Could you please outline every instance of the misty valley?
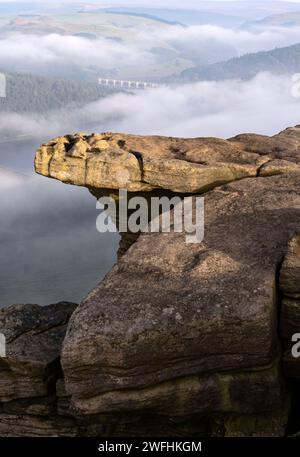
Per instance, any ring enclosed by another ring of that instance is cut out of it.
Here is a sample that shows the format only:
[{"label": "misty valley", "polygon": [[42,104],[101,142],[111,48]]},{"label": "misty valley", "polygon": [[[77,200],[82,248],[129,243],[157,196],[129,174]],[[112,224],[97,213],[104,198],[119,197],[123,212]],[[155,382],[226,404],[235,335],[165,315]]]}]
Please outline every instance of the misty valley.
[{"label": "misty valley", "polygon": [[41,140],[25,142],[21,141],[1,144],[0,161],[0,183],[1,193],[6,196],[0,200],[0,243],[1,247],[0,266],[0,306],[7,306],[13,303],[37,303],[45,305],[59,301],[79,302],[92,289],[111,268],[115,262],[119,239],[117,234],[99,234],[96,229],[96,218],[99,213],[96,209],[96,201],[87,190],[64,185],[38,177],[33,175],[33,162],[34,152]]}]

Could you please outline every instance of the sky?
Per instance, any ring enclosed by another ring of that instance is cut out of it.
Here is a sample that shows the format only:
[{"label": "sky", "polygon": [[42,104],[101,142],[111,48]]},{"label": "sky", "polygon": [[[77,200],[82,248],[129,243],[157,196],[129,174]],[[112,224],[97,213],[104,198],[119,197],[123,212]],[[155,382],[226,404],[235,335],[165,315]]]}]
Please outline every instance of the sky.
[{"label": "sky", "polygon": [[[267,0],[207,0],[203,1],[199,0],[167,0],[78,0],[60,0],[62,1],[52,0],[0,0],[0,5],[9,4],[34,4],[39,5],[51,11],[60,9],[68,5],[73,5],[76,10],[76,5],[80,4],[85,7],[92,7],[96,5],[99,7],[144,7],[161,9],[165,8],[174,9],[189,9],[223,13],[237,16],[241,15],[245,17],[263,17],[270,14],[274,14],[289,11],[293,11],[293,4],[300,4],[300,0],[283,0],[279,1]],[[271,6],[273,4],[273,11]]]},{"label": "sky", "polygon": [[[155,6],[155,7],[168,5],[169,6],[180,7],[184,6],[182,0],[127,0],[123,1],[121,0],[117,1],[111,0],[88,0],[86,3],[82,0],[61,0],[59,3],[62,4],[72,3],[101,4],[107,5],[108,4],[116,4],[124,6],[129,5],[141,6],[145,5],[150,6]],[[0,3],[50,3],[50,1],[41,0],[0,0]],[[185,8],[187,5],[197,7],[203,3],[201,0],[187,0],[184,4]],[[205,0],[204,4],[205,3],[228,2],[245,2],[250,0]],[[294,3],[300,3],[300,0],[280,0],[281,2]],[[269,3],[274,0],[260,0],[260,3]],[[53,1],[52,3],[57,3],[59,2]]]},{"label": "sky", "polygon": [[300,0],[283,0],[279,1],[267,0],[255,0],[251,1],[247,0],[207,0],[203,1],[199,0],[167,0],[78,0],[60,0],[62,1],[52,0],[0,0],[0,5],[5,3],[14,4],[34,4],[39,5],[49,10],[57,10],[69,5],[75,6],[80,4],[84,6],[92,7],[96,5],[100,7],[144,7],[161,9],[165,8],[174,9],[190,9],[199,10],[229,14],[231,15],[257,18],[287,11],[293,11],[293,4],[300,6]]},{"label": "sky", "polygon": [[[125,1],[119,0],[119,2],[117,2],[106,0],[89,0],[89,1],[85,3],[112,3],[127,4],[131,3],[140,4],[148,3],[147,1],[139,0],[131,0]],[[0,3],[19,3],[23,2],[25,3],[29,3],[28,0],[0,0]],[[84,1],[80,0],[61,0],[60,3],[84,3]],[[245,0],[205,0],[210,2],[217,1],[247,1]],[[44,0],[30,0],[30,3],[37,2],[42,3],[46,3],[46,1]],[[201,2],[201,0],[195,0],[194,2],[190,0],[190,3],[196,3],[194,4]],[[162,4],[167,3],[170,3],[165,1],[167,0],[160,0],[161,5]],[[173,0],[173,3],[182,3],[181,1]],[[296,2],[300,1],[300,0],[290,0]],[[263,1],[272,1],[270,0],[260,0]],[[290,1],[288,0],[282,0],[285,1]]]}]

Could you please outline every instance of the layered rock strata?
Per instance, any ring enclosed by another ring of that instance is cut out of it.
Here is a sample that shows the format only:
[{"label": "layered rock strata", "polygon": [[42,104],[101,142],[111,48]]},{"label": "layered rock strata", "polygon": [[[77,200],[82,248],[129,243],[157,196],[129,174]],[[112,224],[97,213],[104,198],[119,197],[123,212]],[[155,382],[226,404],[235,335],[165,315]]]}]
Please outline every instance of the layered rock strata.
[{"label": "layered rock strata", "polygon": [[68,321],[76,305],[69,303],[59,303],[54,305],[43,307],[36,305],[14,305],[0,310],[0,332],[6,337],[6,357],[0,358],[0,436],[76,436],[79,430],[74,419],[60,416],[56,412],[56,380],[62,376],[60,361],[60,355],[62,342],[65,336]]}]

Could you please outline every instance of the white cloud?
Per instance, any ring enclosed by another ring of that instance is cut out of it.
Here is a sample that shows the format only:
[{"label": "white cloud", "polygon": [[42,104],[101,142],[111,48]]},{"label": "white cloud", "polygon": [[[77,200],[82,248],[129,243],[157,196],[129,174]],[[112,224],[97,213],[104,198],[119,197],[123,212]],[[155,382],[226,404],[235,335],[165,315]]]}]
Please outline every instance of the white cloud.
[{"label": "white cloud", "polygon": [[174,45],[188,46],[193,43],[199,43],[199,46],[206,42],[208,46],[212,42],[218,43],[236,48],[240,54],[255,52],[273,49],[276,47],[283,47],[300,42],[300,27],[293,27],[289,28],[279,27],[272,27],[253,32],[240,29],[235,30],[211,25],[200,25],[198,26],[191,26],[183,28],[179,26],[175,26],[165,29],[157,29],[144,36],[144,41],[157,38],[168,42]]},{"label": "white cloud", "polygon": [[250,81],[203,82],[175,87],[162,87],[158,89],[147,91],[140,91],[134,95],[124,94],[118,94],[88,105],[82,109],[69,112],[52,113],[47,116],[36,115],[5,114],[0,114],[0,132],[5,132],[9,130],[11,134],[27,134],[35,136],[42,136],[46,139],[61,134],[82,130],[84,125],[94,125],[93,130],[98,131],[106,130],[142,134],[156,134],[182,137],[211,136],[228,137],[239,133],[252,131],[263,134],[273,134],[289,125],[299,124],[299,115],[300,99],[293,98],[291,93],[292,87],[291,78],[261,74]]},{"label": "white cloud", "polygon": [[41,36],[13,33],[0,40],[0,64],[7,68],[30,71],[38,72],[39,66],[48,65],[52,75],[56,72],[52,69],[75,65],[85,68],[91,66],[96,67],[100,70],[111,69],[133,68],[134,77],[134,67],[155,66],[158,57],[151,52],[151,48],[160,46],[176,49],[193,60],[205,55],[205,59],[212,62],[228,57],[224,53],[225,48],[231,57],[237,52],[241,54],[287,46],[299,42],[300,27],[284,28],[276,27],[264,30],[258,33],[242,30],[232,30],[216,26],[204,25],[184,27],[178,26],[135,29],[135,41],[118,42],[100,38],[93,40],[75,36],[64,36],[57,34],[50,34]]},{"label": "white cloud", "polygon": [[96,40],[91,40],[74,36],[64,36],[56,34],[50,34],[42,36],[32,35],[26,35],[19,33],[14,33],[1,40],[0,53],[0,59],[4,64],[9,62],[26,63],[26,65],[44,63],[55,64],[78,63],[82,65],[94,64],[101,67],[108,68],[112,68],[115,66],[144,64],[154,59],[145,50],[134,44],[129,47],[124,44],[107,40],[100,38]]}]

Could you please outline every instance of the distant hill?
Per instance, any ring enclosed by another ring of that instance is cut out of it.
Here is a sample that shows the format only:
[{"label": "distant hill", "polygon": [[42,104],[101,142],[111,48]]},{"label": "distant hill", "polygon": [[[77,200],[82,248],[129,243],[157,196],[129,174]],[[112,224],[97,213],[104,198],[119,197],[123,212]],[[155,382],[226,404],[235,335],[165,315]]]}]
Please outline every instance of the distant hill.
[{"label": "distant hill", "polygon": [[[137,12],[129,10],[126,9],[128,8],[121,9],[117,9],[112,8],[105,10],[108,14],[122,15],[129,16],[144,18],[160,22],[171,25],[183,25],[181,22],[173,20],[167,19],[163,17],[158,16],[154,14],[143,12]],[[100,12],[104,10],[98,9],[99,13]]]},{"label": "distant hill", "polygon": [[239,17],[234,15],[216,13],[208,11],[201,11],[186,9],[176,9],[148,8],[141,8],[125,7],[121,8],[114,7],[104,10],[108,13],[113,14],[121,14],[129,16],[143,17],[171,24],[200,25],[208,24],[226,27],[237,27],[243,24],[247,20],[243,17]]},{"label": "distant hill", "polygon": [[300,72],[300,44],[296,44],[288,47],[274,49],[274,50],[244,55],[238,58],[233,58],[227,61],[221,62],[205,66],[201,66],[185,70],[181,74],[180,80],[188,81],[207,80],[215,80],[240,79],[246,80],[250,79],[260,72],[267,71],[273,74],[286,74]]},{"label": "distant hill", "polygon": [[88,83],[76,81],[50,78],[28,74],[14,73],[5,73],[6,79],[6,98],[0,98],[0,111],[27,112],[44,112],[67,107],[68,106],[80,106],[95,101],[117,91],[115,89],[103,87],[96,83]]},{"label": "distant hill", "polygon": [[291,13],[277,14],[269,16],[261,20],[248,22],[243,25],[243,29],[253,29],[257,28],[276,27],[283,27],[288,28],[298,26],[300,26],[300,11]]},{"label": "distant hill", "polygon": [[[46,77],[89,81],[93,81],[99,77],[160,82],[161,78],[178,75],[184,70],[199,65],[210,64],[236,56],[237,52],[234,45],[224,43],[219,39],[214,39],[202,37],[201,42],[192,39],[182,40],[176,38],[187,25],[174,25],[181,16],[190,21],[197,16],[205,23],[209,22],[211,14],[188,11],[163,11],[152,9],[147,12],[132,11],[129,15],[125,12],[116,10],[109,12],[104,9],[91,13],[87,12],[65,15],[19,15],[1,24],[0,16],[0,37],[8,37],[15,33],[43,36],[53,33],[63,36],[71,36],[80,37],[84,49],[91,46],[94,40],[96,46],[105,47],[105,42],[120,44],[120,49],[135,48],[136,43],[140,43],[146,58],[144,64],[140,65],[140,60],[114,58],[120,51],[113,46],[112,58],[113,63],[109,63],[110,59],[98,59],[91,57],[82,58],[76,60],[68,58],[56,65],[46,59],[37,60],[25,59],[1,59],[0,67],[5,67],[8,71],[38,74]],[[153,38],[149,39],[142,38],[144,31],[151,31]],[[155,16],[156,12],[162,15],[165,13],[167,17]]]}]

